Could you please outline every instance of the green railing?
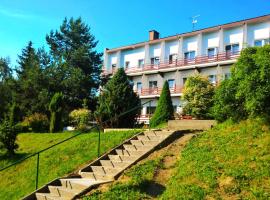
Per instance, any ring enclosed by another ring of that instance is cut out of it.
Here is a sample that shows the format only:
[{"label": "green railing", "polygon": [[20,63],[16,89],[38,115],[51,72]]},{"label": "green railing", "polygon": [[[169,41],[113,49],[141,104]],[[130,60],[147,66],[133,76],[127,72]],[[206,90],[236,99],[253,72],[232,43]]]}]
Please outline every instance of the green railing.
[{"label": "green railing", "polygon": [[[0,169],[0,173],[1,172],[8,169],[33,157],[36,156],[36,168],[35,183],[35,187],[36,191],[38,189],[39,181],[40,162],[40,154],[59,145],[63,143],[71,140],[77,137],[78,136],[84,134],[81,132],[72,136],[57,143],[39,151],[23,158],[7,166]],[[133,108],[114,117],[109,119],[102,123],[105,123],[115,118],[116,119],[125,115],[133,111],[139,109],[137,108],[142,108],[143,105],[148,104],[149,104],[151,108],[151,104],[152,100],[150,100],[144,103],[139,106]],[[100,126],[102,126],[98,124],[89,128],[89,132],[90,132],[95,129],[99,130],[98,131],[98,136],[97,153],[97,157],[101,156],[100,155],[100,145],[101,141]],[[150,127],[150,118],[149,120],[149,129]]]}]

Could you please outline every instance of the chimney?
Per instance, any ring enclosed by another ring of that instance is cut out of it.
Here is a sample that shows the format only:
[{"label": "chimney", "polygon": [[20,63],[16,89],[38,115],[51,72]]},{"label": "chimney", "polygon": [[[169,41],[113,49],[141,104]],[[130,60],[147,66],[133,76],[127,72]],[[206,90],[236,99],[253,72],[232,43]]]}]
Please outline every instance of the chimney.
[{"label": "chimney", "polygon": [[159,39],[159,32],[155,31],[157,30],[152,30],[150,31],[149,32],[149,41],[150,41],[154,40]]}]

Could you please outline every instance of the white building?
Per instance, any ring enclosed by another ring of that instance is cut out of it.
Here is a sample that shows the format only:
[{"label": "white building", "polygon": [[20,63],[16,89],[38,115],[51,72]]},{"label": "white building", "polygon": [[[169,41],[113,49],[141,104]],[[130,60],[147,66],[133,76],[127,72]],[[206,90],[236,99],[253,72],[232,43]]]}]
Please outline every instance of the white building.
[{"label": "white building", "polygon": [[104,59],[103,74],[111,75],[119,68],[124,68],[127,74],[134,83],[134,89],[140,97],[143,103],[149,100],[153,100],[150,109],[148,104],[143,107],[141,114],[143,120],[147,119],[149,112],[153,113],[160,95],[164,81],[167,80],[170,86],[172,102],[176,110],[181,103],[180,98],[185,80],[196,72],[209,77],[209,81],[215,84],[224,79],[230,76],[230,67],[236,60],[241,50],[246,47],[251,46],[262,46],[269,43],[270,33],[270,15],[249,19],[230,23],[186,33],[163,38],[159,38],[159,34],[156,30],[149,31],[149,41],[139,43],[111,49],[106,49],[104,53]]}]

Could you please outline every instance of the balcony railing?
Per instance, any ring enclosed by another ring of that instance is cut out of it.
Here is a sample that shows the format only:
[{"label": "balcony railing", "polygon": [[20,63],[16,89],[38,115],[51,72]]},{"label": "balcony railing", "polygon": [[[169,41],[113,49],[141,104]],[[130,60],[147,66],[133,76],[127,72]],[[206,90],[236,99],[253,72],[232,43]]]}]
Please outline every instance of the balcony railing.
[{"label": "balcony railing", "polygon": [[[225,52],[210,56],[206,55],[202,56],[198,56],[193,59],[183,59],[171,60],[167,60],[158,64],[150,64],[138,67],[130,67],[125,69],[125,70],[127,74],[132,73],[155,70],[163,69],[167,69],[171,68],[188,66],[190,65],[203,64],[216,62],[229,60],[233,60],[238,58],[240,54],[240,51],[236,52]],[[112,74],[117,70],[116,68],[109,71],[107,70],[103,70],[103,74]]]},{"label": "balcony railing", "polygon": [[[147,88],[139,90],[135,90],[136,93],[140,96],[158,95],[160,95],[162,90],[162,88],[155,87],[153,88]],[[170,90],[171,94],[180,94],[182,91],[183,87],[177,86],[173,87],[171,87]]]}]

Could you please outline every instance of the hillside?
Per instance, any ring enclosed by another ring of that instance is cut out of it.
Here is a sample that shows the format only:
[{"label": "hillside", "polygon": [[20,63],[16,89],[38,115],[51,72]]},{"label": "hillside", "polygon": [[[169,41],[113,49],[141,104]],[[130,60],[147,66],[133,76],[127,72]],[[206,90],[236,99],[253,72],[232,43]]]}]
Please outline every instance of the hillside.
[{"label": "hillside", "polygon": [[265,125],[261,120],[248,120],[237,124],[233,124],[229,122],[224,123],[207,132],[199,133],[183,148],[185,144],[190,138],[189,134],[177,140],[170,145],[162,149],[155,152],[147,158],[143,160],[135,166],[125,172],[116,183],[110,184],[99,188],[91,194],[89,194],[83,199],[154,199],[158,198],[163,199],[270,199],[270,133],[269,126]]}]

